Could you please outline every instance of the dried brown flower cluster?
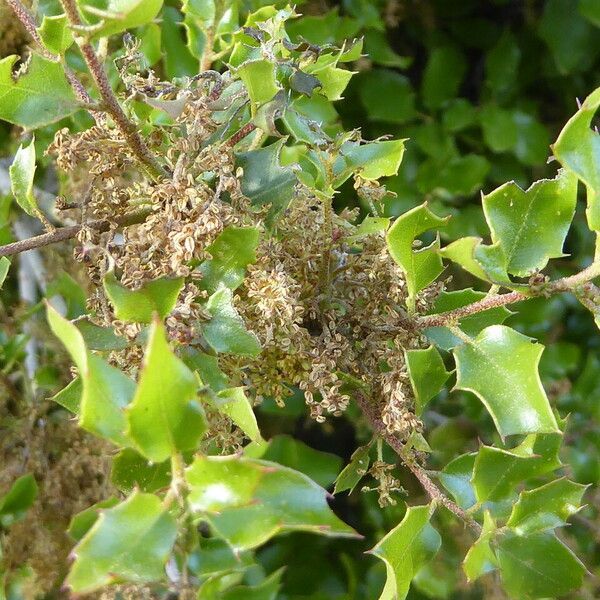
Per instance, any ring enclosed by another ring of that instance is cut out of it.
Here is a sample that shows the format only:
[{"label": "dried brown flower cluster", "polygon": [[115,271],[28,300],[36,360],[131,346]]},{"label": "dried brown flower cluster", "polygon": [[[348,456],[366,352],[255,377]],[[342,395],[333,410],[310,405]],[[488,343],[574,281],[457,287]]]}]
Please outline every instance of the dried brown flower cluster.
[{"label": "dried brown flower cluster", "polygon": [[[76,190],[85,190],[84,203],[77,208],[76,219],[103,218],[115,223],[107,233],[83,228],[75,255],[87,265],[94,287],[89,301],[101,324],[111,326],[130,341],[129,349],[111,354],[113,362],[134,374],[143,355],[136,339],[140,326],[117,321],[99,283],[109,268],[114,268],[123,284],[135,290],[147,281],[166,276],[183,276],[187,281],[174,311],[167,318],[167,328],[173,340],[203,349],[199,326],[210,317],[202,306],[208,295],[198,287],[198,264],[210,257],[206,248],[230,225],[258,227],[262,235],[256,262],[248,267],[247,275],[233,302],[247,326],[259,339],[263,348],[259,358],[219,355],[219,364],[233,385],[246,385],[258,404],[265,397],[273,397],[281,406],[295,386],[303,391],[312,416],[319,422],[344,413],[354,392],[366,394],[378,405],[388,432],[405,441],[421,425],[413,410],[414,401],[404,362],[404,350],[421,345],[420,337],[400,328],[406,294],[403,274],[388,254],[383,232],[357,236],[356,213],[333,214],[329,205],[299,184],[287,210],[270,230],[264,225],[265,210],[254,208],[242,192],[243,171],[236,167],[232,144],[214,137],[228,103],[236,101],[236,94],[228,91],[228,76],[212,75],[190,82],[182,90],[158,81],[152,73],[145,77],[127,75],[134,59],[123,61],[120,70],[131,96],[142,97],[173,115],[175,124],[156,130],[147,141],[150,148],[165,155],[171,177],[156,182],[141,178],[132,180],[131,164],[135,160],[117,131],[102,123],[79,135],[60,131],[50,149],[60,167],[71,176]],[[215,417],[212,437],[225,449],[238,448],[242,438],[228,424]],[[381,186],[356,179],[358,191],[370,204],[380,202],[386,190]],[[119,229],[117,219],[140,208],[149,211],[143,222]],[[417,300],[421,309],[429,304],[436,290],[428,290]]]}]

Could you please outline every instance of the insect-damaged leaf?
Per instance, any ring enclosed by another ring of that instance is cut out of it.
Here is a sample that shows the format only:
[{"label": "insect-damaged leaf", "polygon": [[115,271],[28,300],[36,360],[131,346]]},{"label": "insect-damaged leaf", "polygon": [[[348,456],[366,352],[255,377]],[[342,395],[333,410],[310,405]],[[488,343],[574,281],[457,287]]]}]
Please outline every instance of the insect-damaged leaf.
[{"label": "insect-damaged leaf", "polygon": [[457,379],[456,388],[472,392],[477,395],[484,404],[492,417],[500,436],[529,433],[550,433],[559,431],[538,373],[538,365],[544,347],[512,329],[502,325],[493,325],[485,329],[474,339],[453,349],[457,367]]},{"label": "insect-damaged leaf", "polygon": [[9,56],[0,61],[0,120],[4,120],[27,129],[39,128],[59,120],[71,114],[77,110],[78,106],[77,100],[66,78],[61,64],[43,58],[36,54],[32,54],[27,66],[26,72],[14,79],[13,74],[13,69],[19,57],[15,55]]},{"label": "insect-damaged leaf", "polygon": [[325,490],[303,474],[275,463],[238,456],[199,456],[187,470],[186,478],[190,488],[188,499],[192,510],[210,523],[216,533],[225,539],[236,549],[247,549],[257,547],[281,531],[305,531],[332,536],[356,537],[355,532],[335,516],[327,504]]}]

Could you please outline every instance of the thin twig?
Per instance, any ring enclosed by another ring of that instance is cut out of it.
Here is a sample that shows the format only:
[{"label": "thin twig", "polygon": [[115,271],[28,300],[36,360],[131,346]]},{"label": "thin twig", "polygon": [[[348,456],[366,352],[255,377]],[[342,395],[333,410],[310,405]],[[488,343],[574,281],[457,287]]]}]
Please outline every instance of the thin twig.
[{"label": "thin twig", "polygon": [[478,301],[456,309],[436,314],[422,316],[416,319],[415,325],[417,329],[424,329],[429,327],[444,326],[457,323],[461,319],[467,316],[526,300],[536,296],[549,296],[558,293],[572,291],[579,287],[600,276],[600,261],[596,261],[589,266],[576,274],[556,280],[540,287],[539,291],[528,295],[515,291],[504,294],[495,294],[489,295]]},{"label": "thin twig", "polygon": [[372,405],[367,398],[360,394],[357,394],[356,399],[363,413],[369,422],[373,430],[384,439],[389,446],[396,452],[404,464],[411,472],[420,483],[432,501],[442,505],[466,523],[473,531],[479,535],[482,529],[480,524],[441,491],[430,478],[422,467],[416,463],[412,457],[408,456],[403,444],[394,436],[388,433],[386,428],[376,407]]},{"label": "thin twig", "polygon": [[[134,123],[128,119],[113,91],[104,68],[99,59],[91,43],[83,37],[76,35],[76,40],[92,77],[99,91],[105,109],[112,118],[126,140],[133,153],[142,164],[149,175],[156,180],[167,176],[167,172],[143,140]],[[61,4],[71,26],[75,31],[82,23],[75,0],[61,0]]]},{"label": "thin twig", "polygon": [[[49,245],[74,238],[84,226],[91,229],[102,232],[109,230],[112,224],[109,220],[95,220],[82,225],[80,224],[58,228],[51,232],[17,241],[0,247],[0,257],[14,255],[33,249]],[[120,226],[126,226],[141,223],[145,220],[150,213],[150,209],[143,209],[115,219],[115,223]]]},{"label": "thin twig", "polygon": [[[6,0],[7,4],[21,23],[34,43],[41,55],[48,60],[55,62],[62,62],[65,75],[75,94],[78,100],[87,105],[92,106],[93,102],[82,83],[78,79],[62,60],[60,56],[54,54],[47,49],[42,40],[37,30],[35,21],[29,10],[18,0]],[[91,111],[95,113],[99,111]],[[99,116],[94,114],[96,118]]]},{"label": "thin twig", "polygon": [[253,123],[247,123],[229,138],[225,143],[228,147],[233,147],[245,137],[256,129],[256,125]]}]

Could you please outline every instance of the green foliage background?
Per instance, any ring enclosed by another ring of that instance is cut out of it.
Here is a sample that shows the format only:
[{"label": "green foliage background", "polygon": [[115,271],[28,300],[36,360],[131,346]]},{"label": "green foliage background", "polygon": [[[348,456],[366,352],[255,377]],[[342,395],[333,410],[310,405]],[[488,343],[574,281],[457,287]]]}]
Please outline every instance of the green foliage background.
[{"label": "green foliage background", "polygon": [[[512,179],[525,189],[537,179],[554,176],[555,166],[547,163],[550,144],[577,108],[576,99],[583,99],[600,84],[600,4],[592,0],[380,1],[350,0],[338,3],[304,2],[297,9],[306,16],[291,23],[287,31],[316,45],[341,44],[347,39],[364,36],[365,55],[352,65],[357,71],[336,107],[346,129],[361,128],[367,140],[385,135],[409,139],[399,175],[388,178],[385,185],[397,195],[385,204],[386,216],[397,216],[427,200],[435,214],[453,216],[441,233],[444,244],[465,236],[486,237],[487,229],[479,196]],[[529,300],[507,324],[547,345],[540,364],[542,383],[561,414],[568,416],[563,450],[564,472],[572,481],[589,486],[584,499],[588,504],[562,535],[590,571],[581,589],[566,598],[596,598],[600,593],[600,511],[600,340],[592,316],[569,295]],[[404,518],[405,502],[381,509],[375,492],[360,493],[360,484],[352,494],[337,494],[330,504],[340,518],[363,535],[365,539],[327,538],[299,532],[277,537],[258,549],[244,581],[249,585],[285,566],[278,598],[298,599],[377,598],[385,582],[385,566],[376,556],[363,554]],[[262,437],[273,440],[264,458],[297,469],[331,491],[337,475],[359,445],[372,436],[360,423],[358,409],[352,407],[342,418],[319,425],[308,418],[302,396],[298,393],[282,408],[267,400],[256,411]],[[492,420],[475,396],[466,391],[442,392],[432,401],[424,415],[432,469],[440,469],[455,457],[499,441]],[[440,513],[437,523],[443,548],[417,576],[407,598],[476,599],[502,597],[493,576],[467,588],[461,565],[469,533],[458,528],[448,515]],[[187,45],[197,40],[177,24],[182,18],[177,2],[166,2],[161,25],[146,25],[137,32],[150,63],[168,78],[196,74],[197,62]],[[585,223],[585,204],[581,198],[566,246],[568,255],[552,262],[553,277],[574,272],[590,262],[594,241]],[[23,358],[24,337],[5,318],[0,337],[0,366],[6,376]],[[63,387],[59,369],[50,363],[36,374],[36,383],[47,398]],[[348,182],[335,199],[336,208],[360,206],[365,215],[368,209]],[[0,150],[5,157],[13,156],[17,146],[15,129],[0,123]],[[403,471],[402,482],[412,505],[427,502],[418,483]],[[65,277],[48,291],[61,292],[73,305],[84,300]],[[462,270],[449,268],[456,290],[481,285]],[[36,132],[37,144],[45,148],[62,122]],[[4,310],[17,297],[13,281],[3,291]],[[267,2],[245,0],[244,11],[251,12]],[[13,240],[7,223],[0,230],[0,243]],[[0,428],[10,429],[10,411],[2,412]],[[70,122],[87,126],[87,117],[77,113]],[[7,215],[10,197],[0,202],[0,214]],[[39,3],[52,12],[52,1]],[[539,538],[540,554],[548,550]],[[324,121],[334,120],[332,113],[323,115]],[[543,476],[532,480],[544,484]]]}]

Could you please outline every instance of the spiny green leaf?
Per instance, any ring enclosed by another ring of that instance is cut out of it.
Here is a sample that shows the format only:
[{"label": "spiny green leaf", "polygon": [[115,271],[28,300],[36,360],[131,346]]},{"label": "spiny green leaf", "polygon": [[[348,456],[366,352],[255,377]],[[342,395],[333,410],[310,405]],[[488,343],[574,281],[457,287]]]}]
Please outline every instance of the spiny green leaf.
[{"label": "spiny green leaf", "polygon": [[583,182],[587,189],[587,219],[589,227],[594,231],[600,231],[600,136],[597,131],[591,129],[591,122],[600,105],[600,87],[588,96],[577,113],[570,119],[562,130],[556,142],[553,146],[553,151],[556,157],[564,167],[575,173]]},{"label": "spiny green leaf", "polygon": [[559,597],[576,590],[581,586],[586,569],[576,556],[560,541],[552,533],[536,533],[531,535],[523,536],[508,535],[499,540],[497,552],[502,580],[508,593],[517,599]]},{"label": "spiny green leaf", "polygon": [[415,407],[416,415],[420,416],[425,406],[440,390],[451,374],[446,369],[440,354],[434,346],[430,346],[426,349],[406,350],[405,353],[407,367],[415,397]]},{"label": "spiny green leaf", "polygon": [[352,455],[350,461],[339,474],[335,482],[334,495],[347,490],[351,493],[366,473],[369,467],[370,461],[369,455],[370,445],[359,447]]},{"label": "spiny green leaf", "polygon": [[539,376],[538,365],[543,349],[543,345],[535,343],[529,338],[504,325],[493,325],[483,330],[477,337],[453,350],[457,366],[457,379],[456,388],[472,392],[477,395],[484,404],[492,417],[500,436],[528,433],[550,433],[559,431],[557,424]]},{"label": "spiny green leaf", "polygon": [[266,147],[237,154],[237,164],[244,170],[244,176],[241,183],[242,192],[251,200],[252,204],[260,207],[270,204],[269,218],[270,222],[278,215],[286,209],[293,197],[295,185],[297,180],[291,167],[281,165],[279,156],[285,140],[282,139]]},{"label": "spiny green leaf", "polygon": [[549,259],[563,256],[563,245],[574,214],[577,195],[577,178],[566,170],[561,170],[555,179],[537,181],[524,192],[515,182],[510,182],[483,196],[482,202],[485,215],[491,231],[492,241],[500,243],[506,256],[508,272],[521,277],[528,276],[546,266]]},{"label": "spiny green leaf", "polygon": [[23,518],[26,512],[33,505],[38,493],[38,487],[35,479],[32,474],[27,474],[18,478],[12,485],[6,494],[0,497],[0,526],[6,528]]},{"label": "spiny green leaf", "polygon": [[[88,23],[96,26],[92,29],[93,39],[112,35],[141,26],[152,21],[158,14],[163,4],[163,0],[76,0]],[[90,9],[99,9],[103,13],[101,17]]]},{"label": "spiny green leaf", "polygon": [[233,305],[233,292],[228,288],[221,286],[208,300],[206,308],[212,317],[209,321],[203,324],[203,334],[210,346],[217,352],[230,353],[249,356],[255,356],[260,353],[261,347],[256,335],[246,330],[244,323]]},{"label": "spiny green leaf", "polygon": [[79,414],[81,401],[83,392],[83,385],[80,377],[75,377],[69,384],[51,398],[55,402],[75,414]]},{"label": "spiny green leaf", "polygon": [[399,216],[387,232],[387,242],[388,250],[394,261],[399,265],[406,275],[409,296],[408,301],[409,306],[414,305],[415,295],[435,280],[441,273],[443,269],[442,261],[438,252],[440,246],[437,238],[428,246],[418,250],[414,250],[414,241],[423,233],[445,225],[448,220],[439,217],[430,211],[426,203]]},{"label": "spiny green leaf", "polygon": [[247,396],[243,387],[237,387],[219,391],[216,395],[210,398],[211,404],[220,412],[228,416],[245,434],[250,440],[259,443],[263,441],[250,400]]},{"label": "spiny green leaf", "polygon": [[116,317],[121,320],[143,323],[151,323],[156,313],[161,319],[167,316],[173,309],[184,283],[184,278],[161,278],[146,283],[136,290],[131,290],[117,281],[114,271],[109,271],[104,278],[104,288],[107,295],[114,307]]},{"label": "spiny green leaf", "polygon": [[558,433],[549,435],[529,436],[517,447],[511,450],[506,450],[489,446],[484,446],[478,451],[475,461],[472,480],[478,502],[494,501],[509,497],[514,491],[517,484],[529,478],[541,475],[554,470],[561,466],[558,456],[561,437]]},{"label": "spiny green leaf", "polygon": [[332,536],[355,537],[353,530],[337,518],[327,505],[325,490],[301,473],[274,463],[237,456],[220,457],[212,456],[199,456],[187,470],[186,478],[190,487],[188,499],[191,509],[209,522],[216,533],[225,539],[236,549],[249,549],[260,545],[281,531],[306,531]]},{"label": "spiny green leaf", "polygon": [[482,242],[481,238],[471,236],[459,238],[440,250],[440,254],[445,258],[451,260],[476,277],[486,281],[488,280],[488,275],[482,267],[477,261],[474,256],[475,248]]},{"label": "spiny green leaf", "polygon": [[131,379],[100,357],[88,351],[81,334],[75,325],[62,317],[48,304],[47,317],[52,331],[61,341],[77,366],[82,385],[82,394],[79,412],[79,423],[81,427],[99,436],[109,440],[121,446],[127,445],[127,439],[124,433],[127,424],[123,410],[129,403],[134,394],[135,384]]},{"label": "spiny green leaf", "polygon": [[43,58],[36,54],[32,54],[25,72],[14,79],[13,74],[14,67],[19,57],[15,55],[9,56],[0,60],[0,119],[28,129],[36,129],[55,122],[75,112],[78,107],[77,100],[71,87],[66,79],[62,65]]},{"label": "spiny green leaf", "polygon": [[485,574],[496,570],[498,562],[490,543],[493,539],[496,529],[496,525],[490,513],[487,510],[484,514],[484,522],[481,534],[475,543],[471,546],[466,555],[462,566],[469,582],[473,581]]},{"label": "spiny green leaf", "polygon": [[233,290],[240,286],[244,278],[246,267],[257,259],[255,251],[259,240],[259,230],[254,227],[244,227],[228,226],[207,249],[213,258],[202,263],[199,268],[203,276],[200,286],[210,293],[214,293],[221,284]]},{"label": "spiny green leaf", "polygon": [[67,15],[61,14],[62,15],[52,16],[44,15],[41,26],[37,29],[46,48],[55,55],[63,55],[68,48],[74,43],[74,37],[68,23]]},{"label": "spiny green leaf", "polygon": [[334,166],[334,174],[336,178],[335,187],[341,185],[350,175],[359,174],[363,179],[374,180],[384,177],[396,175],[404,153],[404,140],[388,140],[386,141],[375,141],[362,144],[351,142],[343,145],[339,157]]},{"label": "spiny green leaf", "polygon": [[259,60],[252,60],[244,62],[237,70],[237,74],[242,80],[248,92],[251,102],[255,105],[259,105],[269,101],[275,96],[280,89],[276,79],[276,72],[275,63],[264,58]]},{"label": "spiny green leaf", "polygon": [[387,574],[387,580],[379,600],[403,600],[408,594],[410,583],[420,568],[435,556],[441,544],[441,539],[438,533],[429,523],[432,511],[429,505],[408,507],[404,517],[400,524],[388,533],[370,552],[385,562]]},{"label": "spiny green leaf", "polygon": [[134,492],[129,498],[117,506],[102,511],[97,521],[74,549],[75,561],[72,566],[66,581],[74,593],[90,592],[117,581],[122,580],[135,583],[140,583],[161,580],[164,576],[164,568],[177,534],[177,525],[175,520],[162,506],[159,498],[151,494]]},{"label": "spiny green leaf", "polygon": [[153,462],[160,463],[176,453],[195,449],[206,427],[203,411],[197,400],[198,383],[194,375],[184,363],[173,353],[167,341],[163,324],[157,320],[152,325],[142,367],[140,379],[132,402],[127,411],[128,434],[135,444],[140,453]]},{"label": "spiny green leaf", "polygon": [[[472,337],[476,336],[485,328],[492,325],[501,324],[513,313],[505,307],[496,307],[465,317],[458,322],[458,326],[463,332]],[[435,314],[453,310],[473,303],[483,299],[487,294],[467,288],[462,290],[441,292],[436,299],[431,310],[431,314]],[[438,346],[445,350],[450,350],[463,342],[446,327],[432,327],[425,330],[425,334]]]},{"label": "spiny green leaf", "polygon": [[33,138],[28,146],[20,145],[13,161],[9,169],[11,184],[11,188],[14,198],[22,209],[31,216],[37,216],[38,212],[38,208],[36,200],[33,193],[33,184],[36,167],[35,138]]},{"label": "spiny green leaf", "polygon": [[514,528],[516,533],[520,535],[533,533],[557,527],[565,524],[567,519],[579,510],[582,497],[587,486],[570,481],[565,478],[561,478],[535,489],[521,492],[518,501],[513,507],[507,526]]},{"label": "spiny green leaf", "polygon": [[111,482],[121,491],[129,493],[137,488],[145,492],[154,492],[167,487],[171,481],[171,468],[170,461],[154,464],[131,448],[126,448],[122,450],[113,458],[111,466]]}]

